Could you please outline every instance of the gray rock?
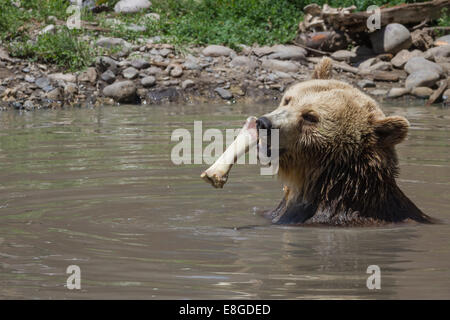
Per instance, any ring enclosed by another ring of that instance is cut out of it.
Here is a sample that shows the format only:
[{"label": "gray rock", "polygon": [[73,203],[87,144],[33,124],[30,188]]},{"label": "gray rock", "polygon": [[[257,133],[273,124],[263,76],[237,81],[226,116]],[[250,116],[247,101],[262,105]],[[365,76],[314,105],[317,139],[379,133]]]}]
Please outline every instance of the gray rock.
[{"label": "gray rock", "polygon": [[411,94],[416,96],[420,98],[428,98],[433,94],[434,90],[430,88],[426,87],[417,87],[413,89],[412,88]]},{"label": "gray rock", "polygon": [[106,72],[104,71],[109,70],[111,71],[115,74],[117,74],[118,68],[117,61],[109,57],[104,56],[102,57],[97,57],[95,63],[96,67],[99,71],[101,73]]},{"label": "gray rock", "polygon": [[305,60],[305,57],[307,54],[306,50],[300,47],[291,45],[277,45],[273,47],[272,46],[273,52],[267,57],[270,59],[291,60],[297,60],[295,61]]},{"label": "gray rock", "polygon": [[370,38],[374,52],[377,53],[391,53],[395,54],[403,49],[407,49],[411,46],[412,42],[411,34],[407,28],[400,24],[396,23],[391,23],[379,30],[371,34]]},{"label": "gray rock", "polygon": [[160,19],[160,15],[156,13],[149,13],[144,16],[145,18],[150,20],[159,21]]},{"label": "gray rock", "polygon": [[217,88],[214,91],[219,94],[219,96],[223,99],[228,100],[233,98],[233,94],[229,91],[223,88],[219,88],[221,87]]},{"label": "gray rock", "polygon": [[383,89],[376,89],[372,91],[370,91],[371,96],[372,95],[377,96],[386,96],[388,92],[387,90]]},{"label": "gray rock", "polygon": [[255,70],[258,66],[258,61],[257,63],[256,59],[245,56],[237,56],[233,58],[229,65],[234,68],[235,67],[239,67],[250,70],[251,71]]},{"label": "gray rock", "polygon": [[89,82],[94,85],[97,79],[97,73],[95,68],[91,67],[88,67],[85,72],[80,73],[78,77],[78,81],[83,82]]},{"label": "gray rock", "polygon": [[122,0],[118,2],[117,2],[115,6],[114,7],[114,11],[117,13],[135,13],[145,9],[148,9],[152,5],[150,1],[146,0]]},{"label": "gray rock", "polygon": [[55,88],[47,93],[47,98],[51,100],[58,101],[62,100],[63,98],[63,90],[60,88]]},{"label": "gray rock", "polygon": [[408,60],[414,57],[419,57],[423,56],[423,54],[420,50],[416,50],[410,51],[404,49],[400,51],[399,51],[391,61],[392,65],[397,68],[401,68],[406,64]]},{"label": "gray rock", "polygon": [[97,40],[96,45],[102,47],[107,48],[111,48],[120,46],[123,47],[130,48],[132,47],[130,43],[129,43],[123,39],[119,38],[103,37],[101,37],[101,38]]},{"label": "gray rock", "polygon": [[352,59],[356,58],[357,54],[354,52],[346,50],[339,50],[332,53],[331,57],[336,60],[339,61],[344,61],[348,62]]},{"label": "gray rock", "polygon": [[274,73],[273,73],[276,77],[281,78],[288,79],[286,78],[291,78],[293,77],[289,74],[281,71],[274,71]]},{"label": "gray rock", "polygon": [[123,81],[114,83],[105,87],[103,91],[104,96],[112,98],[116,101],[121,102],[134,102],[136,99],[136,88],[135,84],[131,81],[127,80],[128,81]]},{"label": "gray rock", "polygon": [[224,56],[230,56],[231,54],[235,54],[235,51],[227,47],[218,45],[209,45],[209,46],[204,49],[203,48],[202,54],[205,56],[215,57]]},{"label": "gray rock", "polygon": [[40,88],[46,92],[53,90],[53,86],[51,85],[50,80],[46,77],[43,77],[36,79],[35,84]]},{"label": "gray rock", "polygon": [[444,72],[444,74],[450,75],[450,60],[447,61],[449,62],[438,62],[439,65],[443,68]]},{"label": "gray rock", "polygon": [[445,46],[440,46],[428,49],[424,54],[424,58],[427,59],[433,60],[437,62],[441,60],[442,59],[450,58],[450,45],[443,45]]},{"label": "gray rock", "polygon": [[116,78],[115,74],[110,70],[108,70],[101,74],[101,79],[107,83],[110,84],[114,82]]},{"label": "gray rock", "polygon": [[200,64],[199,59],[191,55],[188,55],[185,60],[184,64],[183,65],[186,69],[191,70],[201,70],[202,68],[202,66]]},{"label": "gray rock", "polygon": [[430,87],[434,85],[439,79],[440,77],[438,73],[433,70],[422,69],[413,72],[409,75],[405,81],[405,86],[408,90],[412,90],[413,88],[420,87]]},{"label": "gray rock", "polygon": [[72,95],[78,92],[78,88],[76,84],[74,83],[68,82],[70,83],[66,83],[64,87],[64,91],[65,95]]},{"label": "gray rock", "polygon": [[60,73],[52,73],[54,74],[49,74],[48,77],[50,79],[53,81],[57,81],[72,82],[73,84],[77,80],[75,75],[70,73],[66,74]]},{"label": "gray rock", "polygon": [[361,88],[369,88],[376,87],[376,85],[374,81],[367,79],[363,79],[365,80],[358,81],[357,85]]},{"label": "gray rock", "polygon": [[129,80],[134,79],[138,76],[139,72],[138,70],[132,67],[127,67],[129,68],[124,69],[122,73],[124,78],[129,79]]},{"label": "gray rock", "polygon": [[129,24],[131,25],[127,25],[123,28],[129,31],[136,32],[144,32],[148,29],[144,26],[142,26],[134,24]]},{"label": "gray rock", "polygon": [[299,68],[300,67],[296,64],[292,62],[288,61],[284,61],[272,59],[263,59],[262,62],[262,68],[273,71],[290,72],[298,72]]},{"label": "gray rock", "polygon": [[388,93],[387,96],[389,98],[395,98],[400,97],[404,95],[409,93],[409,90],[405,88],[391,88]]},{"label": "gray rock", "polygon": [[161,55],[163,57],[167,57],[172,51],[170,49],[164,48],[159,51],[159,55]]},{"label": "gray rock", "polygon": [[152,67],[149,68],[145,70],[145,73],[149,75],[155,75],[160,74],[163,70],[161,68],[152,66]]},{"label": "gray rock", "polygon": [[274,46],[262,46],[264,47],[259,47],[253,48],[253,52],[256,56],[260,57],[268,55],[274,52],[275,49]]},{"label": "gray rock", "polygon": [[194,86],[195,84],[196,83],[192,80],[188,79],[184,81],[183,81],[181,85],[182,89],[184,90]]},{"label": "gray rock", "polygon": [[156,78],[153,76],[147,76],[141,79],[141,84],[146,88],[154,86],[156,83]]},{"label": "gray rock", "polygon": [[183,73],[183,70],[181,65],[175,64],[170,70],[170,76],[177,78],[177,77],[181,77]]},{"label": "gray rock", "polygon": [[136,59],[131,61],[131,66],[139,70],[148,68],[150,67],[150,63],[147,60],[143,59]]},{"label": "gray rock", "polygon": [[404,70],[409,74],[411,74],[417,71],[425,70],[428,71],[433,71],[438,74],[441,75],[445,72],[441,66],[422,57],[414,57],[410,59],[409,59],[407,63],[405,65]]},{"label": "gray rock", "polygon": [[35,82],[35,78],[34,77],[29,75],[25,75],[25,81],[30,83],[34,83]]},{"label": "gray rock", "polygon": [[42,29],[39,33],[39,35],[50,33],[55,33],[56,31],[55,25],[51,24]]},{"label": "gray rock", "polygon": [[123,60],[121,61],[117,64],[119,68],[126,68],[130,66],[131,66],[131,62],[127,60]]},{"label": "gray rock", "polygon": [[438,46],[446,45],[450,45],[450,34],[448,35],[447,35],[440,37],[435,40],[434,44]]},{"label": "gray rock", "polygon": [[35,107],[32,101],[28,100],[23,104],[23,107],[27,110],[31,110],[35,109]]}]

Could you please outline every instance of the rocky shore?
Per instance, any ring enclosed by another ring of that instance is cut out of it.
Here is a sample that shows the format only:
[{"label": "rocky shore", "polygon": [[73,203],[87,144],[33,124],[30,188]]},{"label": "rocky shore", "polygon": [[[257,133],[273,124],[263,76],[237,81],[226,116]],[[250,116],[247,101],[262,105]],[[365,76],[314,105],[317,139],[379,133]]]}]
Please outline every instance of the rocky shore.
[{"label": "rocky shore", "polygon": [[109,49],[114,48],[115,53],[108,56],[98,56],[90,67],[83,71],[74,73],[63,73],[60,68],[11,57],[5,47],[0,47],[0,110],[11,108],[25,110],[44,108],[57,108],[69,106],[92,106],[122,104],[138,104],[238,102],[265,102],[277,100],[292,83],[307,80],[314,66],[324,54],[333,58],[334,78],[353,84],[378,99],[407,97],[424,99],[428,103],[446,103],[450,98],[450,35],[436,36],[433,30],[418,30],[411,32],[401,24],[391,23],[369,35],[358,45],[346,50],[336,50],[332,53],[320,51],[301,44],[266,46],[242,46],[238,52],[227,47],[216,45],[201,47],[190,47],[179,53],[172,44],[160,43],[157,38],[139,39],[133,43],[120,38],[106,37],[91,40],[91,45]]}]

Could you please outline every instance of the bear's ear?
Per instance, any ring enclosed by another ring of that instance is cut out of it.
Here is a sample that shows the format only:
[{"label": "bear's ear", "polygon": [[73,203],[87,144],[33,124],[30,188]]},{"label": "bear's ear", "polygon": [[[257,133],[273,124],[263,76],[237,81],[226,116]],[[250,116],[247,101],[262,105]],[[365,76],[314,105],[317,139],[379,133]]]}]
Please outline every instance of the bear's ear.
[{"label": "bear's ear", "polygon": [[409,122],[403,117],[399,116],[393,116],[389,117],[386,117],[382,119],[377,119],[374,124],[374,130],[380,144],[385,145],[393,145],[397,144],[401,142],[406,138],[409,126]]}]

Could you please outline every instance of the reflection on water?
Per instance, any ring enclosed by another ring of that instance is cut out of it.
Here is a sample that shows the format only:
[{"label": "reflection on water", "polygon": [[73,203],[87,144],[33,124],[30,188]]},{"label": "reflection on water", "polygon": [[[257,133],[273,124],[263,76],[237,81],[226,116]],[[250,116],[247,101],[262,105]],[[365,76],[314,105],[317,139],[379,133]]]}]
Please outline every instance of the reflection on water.
[{"label": "reflection on water", "polygon": [[[281,186],[275,178],[259,175],[259,167],[240,165],[234,169],[224,190],[215,190],[198,178],[205,165],[174,166],[170,160],[172,130],[182,127],[192,130],[194,120],[202,120],[205,128],[238,128],[248,115],[261,115],[274,106],[233,105],[205,106],[130,106],[33,112],[22,114],[11,112],[0,113],[0,298],[135,298],[139,299],[244,298],[314,298],[450,298],[449,159],[449,111],[437,108],[414,106],[385,106],[386,113],[406,116],[412,124],[409,140],[399,146],[401,169],[399,185],[425,213],[441,220],[442,224],[427,226],[422,225],[382,228],[306,228],[272,226],[255,213],[275,206],[281,197]],[[381,290],[373,291],[366,289],[367,266],[380,265],[382,275]],[[65,286],[69,264],[81,267],[81,290],[68,290]]]}]

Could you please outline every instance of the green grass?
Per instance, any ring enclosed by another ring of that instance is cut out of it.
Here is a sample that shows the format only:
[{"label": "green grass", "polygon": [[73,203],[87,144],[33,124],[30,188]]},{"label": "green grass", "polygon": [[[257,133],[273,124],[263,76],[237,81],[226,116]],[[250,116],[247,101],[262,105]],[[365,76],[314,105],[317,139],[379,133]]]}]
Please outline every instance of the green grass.
[{"label": "green grass", "polygon": [[[153,0],[152,11],[159,13],[161,17],[160,22],[146,22],[147,29],[146,36],[152,36],[157,35],[162,36],[164,40],[177,44],[223,44],[236,49],[239,44],[251,45],[255,43],[262,45],[291,42],[295,37],[303,14],[302,10],[307,4],[314,3],[322,4],[327,3],[336,7],[355,5],[358,10],[364,10],[371,5],[395,5],[406,2],[399,0],[338,0],[334,1],[316,0],[207,0],[200,1],[195,0]],[[130,32],[117,34],[122,36],[135,37]],[[419,2],[419,0],[407,0],[407,2]]]},{"label": "green grass", "polygon": [[70,30],[64,27],[54,34],[49,33],[40,35],[34,43],[31,40],[23,42],[14,42],[9,45],[8,48],[12,56],[23,58],[27,58],[33,61],[37,61],[43,63],[48,63],[57,65],[63,69],[74,71],[83,69],[91,64],[95,55],[94,49],[88,43],[77,39],[81,35],[81,31]]},{"label": "green grass", "polygon": [[442,15],[441,16],[438,20],[438,26],[443,27],[449,27],[450,25],[450,11],[448,8],[444,8],[442,11]]},{"label": "green grass", "polygon": [[[298,24],[303,16],[302,8],[309,3],[323,4],[327,3],[334,7],[356,5],[358,10],[365,10],[368,5],[394,5],[405,2],[401,0],[338,0],[332,1],[314,0],[153,0],[151,11],[161,15],[160,21],[152,21],[143,17],[149,11],[136,14],[115,16],[110,13],[93,14],[86,11],[82,12],[82,19],[86,21],[97,21],[101,26],[110,28],[112,31],[103,35],[120,37],[132,42],[138,38],[146,38],[158,35],[166,42],[174,44],[181,48],[191,45],[220,44],[238,49],[240,44],[252,45],[256,43],[260,45],[281,44],[291,42],[297,34]],[[21,0],[22,7],[18,8],[9,0],[0,0],[0,41],[9,48],[13,56],[24,57],[37,61],[53,63],[70,70],[79,70],[89,65],[94,55],[98,53],[98,48],[93,48],[79,39],[81,34],[88,34],[95,39],[98,35],[86,30],[71,30],[59,25],[57,33],[40,36],[30,42],[30,34],[35,33],[49,23],[48,16],[54,16],[60,20],[66,21],[70,14],[66,11],[70,3],[66,0]],[[126,30],[124,26],[131,23],[147,26],[147,32],[136,32]],[[449,15],[445,11],[437,23],[442,26],[449,26]],[[120,19],[124,24],[120,25],[107,26],[106,18]],[[112,7],[118,0],[98,0],[97,3],[104,3]],[[417,0],[407,0],[406,2],[420,2]]]}]

